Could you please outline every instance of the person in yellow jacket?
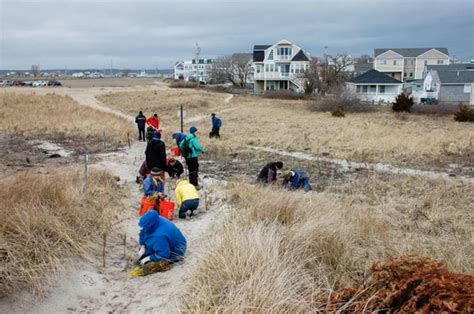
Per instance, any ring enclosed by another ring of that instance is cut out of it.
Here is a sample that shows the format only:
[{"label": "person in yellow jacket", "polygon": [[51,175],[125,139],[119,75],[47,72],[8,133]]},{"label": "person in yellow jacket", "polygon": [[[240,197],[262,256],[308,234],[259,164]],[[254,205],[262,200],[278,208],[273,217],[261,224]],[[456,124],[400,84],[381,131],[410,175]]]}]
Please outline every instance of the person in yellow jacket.
[{"label": "person in yellow jacket", "polygon": [[190,211],[190,216],[192,216],[194,211],[198,208],[199,204],[199,195],[197,190],[195,186],[186,180],[181,180],[177,185],[175,190],[176,200],[178,207],[180,207],[179,214],[179,218],[185,219],[188,211]]}]

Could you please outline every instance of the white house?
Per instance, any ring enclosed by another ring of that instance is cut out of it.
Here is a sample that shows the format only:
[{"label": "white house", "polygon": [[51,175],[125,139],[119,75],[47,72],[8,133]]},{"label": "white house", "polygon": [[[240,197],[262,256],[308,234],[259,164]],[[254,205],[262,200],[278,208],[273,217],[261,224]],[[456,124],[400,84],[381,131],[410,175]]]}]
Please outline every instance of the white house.
[{"label": "white house", "polygon": [[253,51],[253,65],[254,91],[259,93],[270,90],[292,90],[296,92],[302,92],[304,89],[302,75],[309,67],[310,55],[303,51],[301,48],[286,40],[282,40],[274,45],[255,45]]},{"label": "white house", "polygon": [[425,65],[445,65],[449,64],[449,54],[447,48],[383,48],[374,50],[374,69],[387,74],[398,80],[405,80],[422,79]]},{"label": "white house", "polygon": [[207,83],[209,79],[209,72],[211,68],[213,61],[212,59],[199,59],[197,63],[195,58],[189,61],[180,61],[175,63],[174,70],[174,78],[177,80],[194,81],[198,81]]},{"label": "white house", "polygon": [[395,99],[402,91],[402,82],[394,78],[376,70],[372,69],[367,72],[356,77],[346,82],[346,87],[348,91],[352,93],[358,98],[364,101],[375,102],[379,103],[382,102],[386,102],[390,103],[395,101]]}]

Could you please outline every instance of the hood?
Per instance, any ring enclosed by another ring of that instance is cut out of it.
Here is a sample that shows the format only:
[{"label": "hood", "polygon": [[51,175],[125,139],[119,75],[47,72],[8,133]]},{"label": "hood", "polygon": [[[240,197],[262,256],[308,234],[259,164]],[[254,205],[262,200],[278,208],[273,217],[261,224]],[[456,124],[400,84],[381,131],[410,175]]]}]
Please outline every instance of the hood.
[{"label": "hood", "polygon": [[175,132],[173,133],[172,134],[172,138],[176,140],[177,139],[178,139],[184,135],[183,133],[179,132]]},{"label": "hood", "polygon": [[160,141],[161,139],[161,134],[159,132],[155,132],[152,136],[152,141]]},{"label": "hood", "polygon": [[150,210],[142,216],[139,221],[138,226],[143,229],[144,233],[150,233],[154,232],[157,228],[159,224],[159,217],[158,213],[154,210]]},{"label": "hood", "polygon": [[176,187],[177,187],[177,188],[182,186],[185,185],[189,184],[190,183],[186,180],[183,180],[179,182]]}]

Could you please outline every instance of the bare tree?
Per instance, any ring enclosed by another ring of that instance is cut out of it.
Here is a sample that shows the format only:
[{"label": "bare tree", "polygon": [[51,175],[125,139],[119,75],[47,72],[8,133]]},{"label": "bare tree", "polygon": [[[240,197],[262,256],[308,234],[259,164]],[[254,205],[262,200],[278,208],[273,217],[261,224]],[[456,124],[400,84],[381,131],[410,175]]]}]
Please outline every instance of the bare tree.
[{"label": "bare tree", "polygon": [[349,73],[348,71],[349,67],[353,65],[353,60],[348,54],[339,54],[333,56],[329,55],[325,55],[326,62],[322,63],[316,57],[311,61],[309,69],[304,73],[303,78],[305,82],[305,94],[310,95],[316,90],[320,95],[324,95],[330,91],[338,89],[349,77]]},{"label": "bare tree", "polygon": [[237,53],[230,56],[226,56],[216,59],[213,63],[211,68],[210,75],[212,81],[218,83],[231,82],[235,86],[242,88],[246,87],[248,78],[252,73],[251,58],[251,54],[243,54]]},{"label": "bare tree", "polygon": [[369,55],[368,54],[364,54],[359,57],[355,59],[355,63],[368,63],[373,62],[373,58]]},{"label": "bare tree", "polygon": [[35,78],[36,77],[40,75],[40,65],[38,64],[33,64],[31,67],[31,71]]}]

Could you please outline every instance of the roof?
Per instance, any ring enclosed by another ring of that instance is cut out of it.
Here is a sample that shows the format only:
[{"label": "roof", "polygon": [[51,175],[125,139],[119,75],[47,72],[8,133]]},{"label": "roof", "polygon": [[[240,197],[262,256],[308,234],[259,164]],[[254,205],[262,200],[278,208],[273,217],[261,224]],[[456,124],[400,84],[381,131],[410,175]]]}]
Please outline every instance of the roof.
[{"label": "roof", "polygon": [[309,61],[308,57],[305,54],[301,48],[298,53],[293,57],[291,61]]},{"label": "roof", "polygon": [[360,74],[362,74],[372,69],[373,69],[373,63],[354,63],[354,72]]},{"label": "roof", "polygon": [[442,84],[457,84],[474,83],[474,71],[437,71],[438,76]]},{"label": "roof", "polygon": [[267,49],[273,45],[254,45],[253,56],[253,61],[256,62],[263,62],[264,60],[264,50]]},{"label": "roof", "polygon": [[405,57],[416,57],[430,50],[435,49],[447,55],[449,55],[448,50],[447,48],[378,48],[374,49],[374,56],[376,57],[381,54],[385,52],[390,50],[395,52]]},{"label": "roof", "polygon": [[474,70],[474,63],[459,63],[459,64],[439,65],[426,65],[427,70],[444,71],[457,71]]},{"label": "roof", "polygon": [[372,69],[348,81],[348,82],[356,84],[402,84],[402,82],[395,79],[383,73],[376,70]]}]

